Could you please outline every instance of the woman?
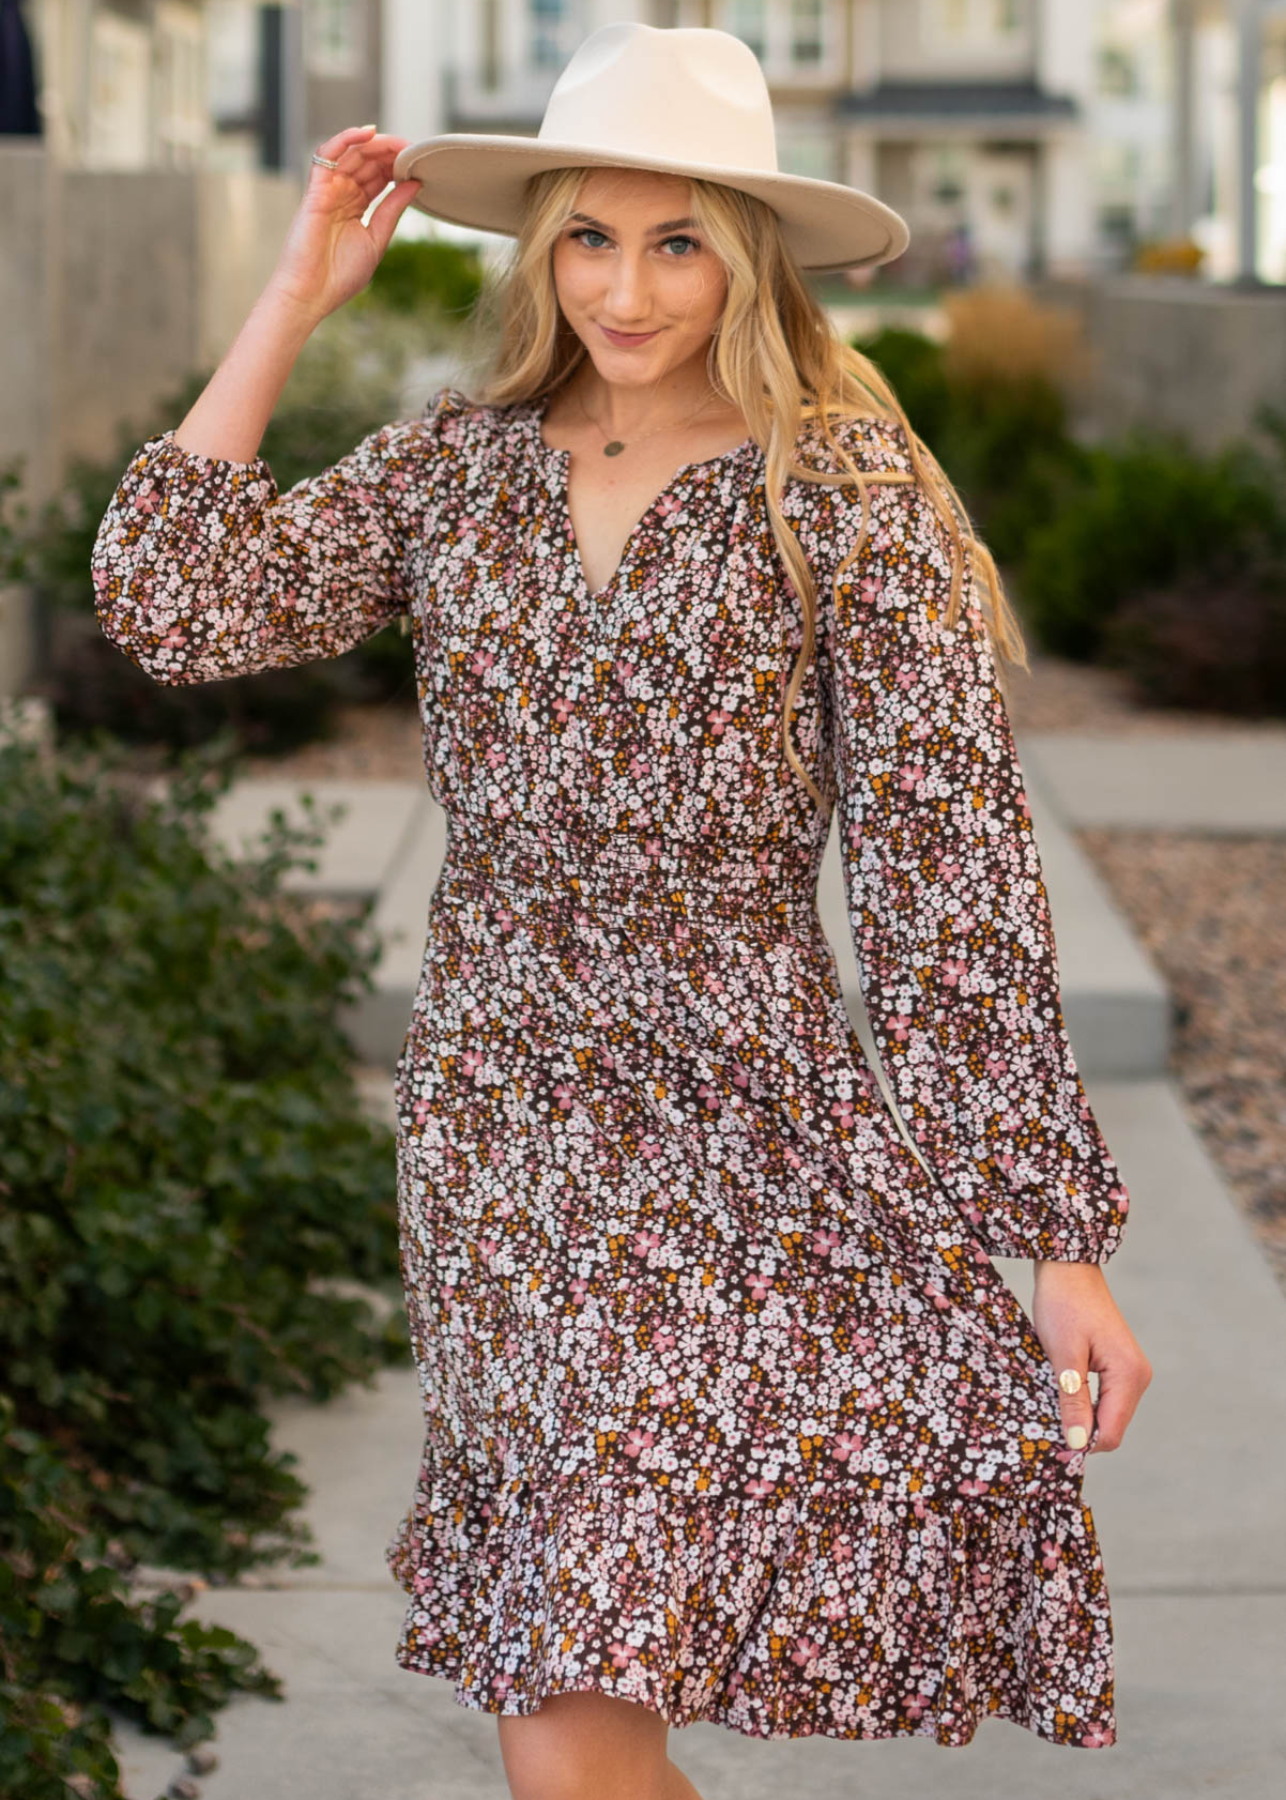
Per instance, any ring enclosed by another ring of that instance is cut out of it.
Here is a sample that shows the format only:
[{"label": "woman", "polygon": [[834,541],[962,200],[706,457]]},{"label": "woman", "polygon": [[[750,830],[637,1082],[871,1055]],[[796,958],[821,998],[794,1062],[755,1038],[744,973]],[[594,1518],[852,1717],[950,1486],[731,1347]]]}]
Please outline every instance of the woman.
[{"label": "woman", "polygon": [[[495,1712],[515,1796],[691,1796],[665,1751],[668,1728],[705,1718],[753,1736],[921,1734],[962,1746],[989,1712],[1070,1746],[1113,1742],[1112,1635],[1103,1564],[1081,1485],[1086,1454],[1116,1447],[1151,1373],[1101,1270],[1121,1241],[1128,1196],[1086,1100],[1064,1027],[1045,886],[991,649],[1022,651],[990,557],[875,367],[836,338],[799,268],[886,262],[908,241],[897,214],[849,188],[777,174],[767,91],[753,55],[725,33],[622,25],[593,34],[562,75],[537,140],[440,138],[421,145],[347,129],[325,144],[272,282],[182,425],[147,441],[129,464],[99,533],[93,564],[103,630],[155,679],[179,685],[339,654],[403,613],[413,621],[428,782],[450,819],[414,1010],[396,1072],[402,1265],[428,1428],[419,1485],[387,1555],[411,1599],[396,1657],[404,1667],[452,1679],[460,1704]],[[406,204],[518,234],[497,364],[482,400],[443,388],[418,419],[381,428],[332,468],[280,495],[257,446],[295,355],[314,325],[367,283]],[[850,925],[876,1041],[918,1156],[900,1134],[850,1024],[813,895],[833,808],[838,807]],[[1031,1320],[992,1267],[991,1254],[1034,1258]]]}]

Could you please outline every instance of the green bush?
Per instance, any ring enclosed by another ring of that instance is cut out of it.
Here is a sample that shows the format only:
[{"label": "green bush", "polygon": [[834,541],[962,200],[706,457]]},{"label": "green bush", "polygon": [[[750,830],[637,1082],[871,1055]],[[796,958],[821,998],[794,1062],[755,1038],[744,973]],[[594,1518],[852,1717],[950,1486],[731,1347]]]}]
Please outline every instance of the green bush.
[{"label": "green bush", "polygon": [[[111,747],[53,758],[27,744],[0,746],[0,1580],[0,1791],[13,1800],[46,1800],[74,1775],[93,1775],[95,1795],[116,1796],[102,1703],[188,1742],[210,1732],[209,1714],[233,1688],[277,1689],[244,1640],[177,1619],[178,1595],[141,1602],[127,1579],[140,1562],[226,1580],[261,1562],[315,1562],[291,1455],[272,1451],[264,1401],[288,1393],[323,1400],[409,1352],[399,1290],[393,1136],[362,1113],[338,1008],[368,986],[379,951],[364,911],[352,922],[318,915],[282,890],[281,877],[321,841],[321,829],[274,821],[256,858],[236,864],[212,841],[204,816],[231,780],[231,740],[183,754],[165,793],[148,797]],[[382,1319],[353,1282],[388,1293],[388,1316]]]},{"label": "green bush", "polygon": [[443,240],[423,239],[400,239],[395,236],[382,258],[368,287],[355,299],[360,309],[384,308],[394,312],[417,316],[432,310],[461,321],[471,315],[481,292],[483,276],[480,258],[475,249]]},{"label": "green bush", "polygon": [[1084,481],[1066,492],[1053,518],[1030,529],[1024,542],[1020,582],[1024,612],[1046,648],[1074,659],[1089,660],[1100,655],[1108,622],[1127,599],[1219,562],[1248,560],[1280,534],[1282,521],[1280,483],[1260,456],[1239,444],[1206,458],[1171,438],[1136,432],[1119,445],[1086,450]]}]

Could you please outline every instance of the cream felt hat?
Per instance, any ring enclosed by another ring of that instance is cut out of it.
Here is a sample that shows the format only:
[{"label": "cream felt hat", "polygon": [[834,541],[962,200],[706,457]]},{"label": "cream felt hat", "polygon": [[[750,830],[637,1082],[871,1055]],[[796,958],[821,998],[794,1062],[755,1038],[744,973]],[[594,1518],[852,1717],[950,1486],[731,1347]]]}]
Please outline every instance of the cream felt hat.
[{"label": "cream felt hat", "polygon": [[570,166],[625,166],[704,178],[756,195],[779,215],[787,244],[802,268],[820,272],[880,264],[899,256],[909,244],[910,232],[902,217],[868,193],[838,183],[779,172],[770,95],[760,64],[748,46],[729,32],[706,28],[656,28],[627,21],[602,27],[580,43],[552,90],[537,137],[472,133],[444,134],[405,146],[394,161],[394,180],[419,179],[423,185],[411,204],[430,216],[503,234],[518,235],[524,214],[526,182],[539,171]]}]

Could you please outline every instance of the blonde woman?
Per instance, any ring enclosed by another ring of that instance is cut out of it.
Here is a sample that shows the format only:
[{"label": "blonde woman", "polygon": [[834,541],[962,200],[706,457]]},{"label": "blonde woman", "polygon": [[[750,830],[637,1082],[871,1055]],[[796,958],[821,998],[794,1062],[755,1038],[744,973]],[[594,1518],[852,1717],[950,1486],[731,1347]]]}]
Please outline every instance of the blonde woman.
[{"label": "blonde woman", "polygon": [[[885,262],[906,247],[906,225],[869,194],[778,173],[767,89],[752,53],[724,32],[617,25],[588,38],[562,75],[537,139],[446,136],[416,146],[361,127],[325,143],[273,280],[210,384],[179,426],[145,442],[128,466],[98,535],[93,565],[104,632],[156,680],[181,685],[338,655],[404,614],[413,627],[427,778],[450,823],[414,1008],[396,1071],[402,1264],[427,1424],[420,1481],[387,1556],[409,1599],[397,1661],[452,1682],[458,1703],[497,1714],[505,1773],[518,1800],[677,1800],[696,1791],[667,1756],[668,1729],[702,1719],[756,1737],[925,1735],[961,1747],[990,1713],[1073,1747],[1114,1742],[1112,1633],[1104,1566],[1081,1484],[1088,1453],[1116,1448],[1151,1374],[1102,1273],[1122,1239],[1128,1194],[1088,1105],[1064,1026],[1046,891],[995,663],[1023,652],[992,563],[944,476],[872,363],[840,342],[800,271]],[[331,469],[280,494],[257,447],[295,355],[317,323],[365,285],[409,203],[518,239],[499,307],[501,346],[484,393],[441,389],[417,418],[378,429]],[[918,1154],[907,1147],[849,1022],[814,900],[819,863],[837,809],[851,932],[879,1054]],[[992,1266],[995,1253],[1034,1260],[1031,1319]]]}]

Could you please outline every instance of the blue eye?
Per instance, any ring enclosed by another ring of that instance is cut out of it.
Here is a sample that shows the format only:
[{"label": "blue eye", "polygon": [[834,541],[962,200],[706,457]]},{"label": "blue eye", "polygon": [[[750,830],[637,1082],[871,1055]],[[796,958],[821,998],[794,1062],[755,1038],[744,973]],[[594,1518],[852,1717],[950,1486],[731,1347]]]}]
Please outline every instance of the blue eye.
[{"label": "blue eye", "polygon": [[665,240],[667,245],[677,243],[681,243],[687,245],[694,252],[700,248],[694,239],[684,236],[676,236]]},{"label": "blue eye", "polygon": [[581,228],[573,231],[570,235],[573,240],[579,240],[583,241],[590,237],[602,238],[606,242],[604,234],[592,228]]}]

